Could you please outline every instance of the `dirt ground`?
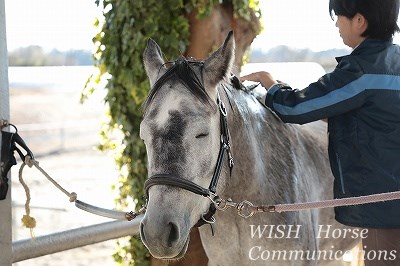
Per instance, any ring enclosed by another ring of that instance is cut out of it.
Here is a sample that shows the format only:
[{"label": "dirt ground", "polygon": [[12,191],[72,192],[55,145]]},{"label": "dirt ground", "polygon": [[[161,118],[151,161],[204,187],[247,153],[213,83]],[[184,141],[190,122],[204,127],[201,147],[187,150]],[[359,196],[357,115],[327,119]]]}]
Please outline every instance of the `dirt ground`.
[{"label": "dirt ground", "polygon": [[[102,101],[102,96],[96,94],[83,105],[79,103],[79,97],[80,89],[55,89],[37,88],[33,89],[19,88],[10,88],[10,99],[11,123],[17,126],[20,134],[35,155],[41,166],[68,191],[77,193],[80,200],[105,208],[114,208],[114,201],[116,194],[111,188],[118,176],[112,156],[101,152],[94,148],[99,141],[98,133],[104,119],[105,107]],[[36,219],[37,223],[34,234],[38,236],[81,227],[98,223],[110,221],[110,219],[100,217],[90,214],[78,209],[36,169],[25,167],[23,176],[31,191],[31,215]],[[115,239],[105,242],[12,264],[18,266],[34,266],[116,265],[111,256],[115,251]],[[18,161],[18,165],[13,167],[12,172],[13,236],[13,240],[30,238],[30,231],[22,226],[21,219],[25,212],[24,206],[26,198],[24,190],[18,180],[18,170],[22,162]]]}]

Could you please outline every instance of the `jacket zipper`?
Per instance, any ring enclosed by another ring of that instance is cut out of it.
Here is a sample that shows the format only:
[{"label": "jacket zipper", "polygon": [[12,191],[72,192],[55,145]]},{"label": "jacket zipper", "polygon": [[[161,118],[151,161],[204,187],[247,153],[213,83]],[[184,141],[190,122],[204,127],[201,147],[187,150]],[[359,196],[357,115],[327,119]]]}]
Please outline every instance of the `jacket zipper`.
[{"label": "jacket zipper", "polygon": [[345,194],[344,182],[344,178],[343,177],[341,163],[340,158],[338,153],[336,153],[337,164],[338,166],[340,180],[341,186],[342,194]]}]

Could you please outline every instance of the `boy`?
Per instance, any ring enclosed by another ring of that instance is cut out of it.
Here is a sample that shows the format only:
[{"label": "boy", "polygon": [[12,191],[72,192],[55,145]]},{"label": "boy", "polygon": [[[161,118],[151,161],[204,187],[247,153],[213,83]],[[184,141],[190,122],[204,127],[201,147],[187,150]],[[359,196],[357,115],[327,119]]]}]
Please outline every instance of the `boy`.
[{"label": "boy", "polygon": [[[334,198],[352,197],[400,190],[400,47],[391,43],[394,33],[400,31],[397,22],[399,7],[399,0],[329,0],[329,13],[337,16],[336,26],[344,43],[354,49],[350,55],[337,58],[338,64],[335,70],[302,90],[291,89],[287,84],[279,83],[267,72],[257,72],[243,77],[240,79],[260,82],[268,91],[259,100],[275,112],[284,122],[301,124],[322,119],[328,119],[329,155],[332,172],[335,178],[334,185]],[[363,241],[365,265],[400,265],[400,200],[386,202],[335,208],[336,220],[346,225],[358,227],[368,228],[368,235]]]}]

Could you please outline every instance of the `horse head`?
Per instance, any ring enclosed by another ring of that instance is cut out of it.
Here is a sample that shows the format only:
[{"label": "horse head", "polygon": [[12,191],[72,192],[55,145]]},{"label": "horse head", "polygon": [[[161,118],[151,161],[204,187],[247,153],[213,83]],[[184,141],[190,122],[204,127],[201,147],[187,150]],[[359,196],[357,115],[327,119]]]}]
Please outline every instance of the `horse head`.
[{"label": "horse head", "polygon": [[[221,118],[225,109],[219,98],[218,89],[221,83],[230,73],[234,57],[234,39],[231,31],[222,46],[204,61],[189,60],[184,58],[171,62],[164,62],[160,47],[150,39],[144,52],[144,65],[152,87],[144,104],[144,115],[140,127],[140,136],[144,141],[147,150],[149,179],[145,185],[148,196],[147,211],[141,223],[141,237],[144,243],[154,257],[164,259],[180,259],[185,253],[188,246],[190,229],[203,219],[205,223],[210,222],[203,216],[210,211],[211,201],[207,197],[216,185],[219,177],[218,189],[222,189],[229,173],[225,168],[221,170],[221,145],[227,145],[221,142]],[[215,184],[210,187],[210,182]]]}]

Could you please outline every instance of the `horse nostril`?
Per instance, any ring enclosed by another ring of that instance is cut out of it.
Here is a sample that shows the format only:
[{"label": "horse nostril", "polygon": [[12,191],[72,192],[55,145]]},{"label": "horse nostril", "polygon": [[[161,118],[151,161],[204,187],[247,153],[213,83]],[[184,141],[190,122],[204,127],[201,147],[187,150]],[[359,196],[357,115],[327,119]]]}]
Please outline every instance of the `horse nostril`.
[{"label": "horse nostril", "polygon": [[170,222],[169,224],[170,230],[168,238],[168,247],[172,247],[178,241],[179,237],[179,231],[177,225],[174,223]]}]

